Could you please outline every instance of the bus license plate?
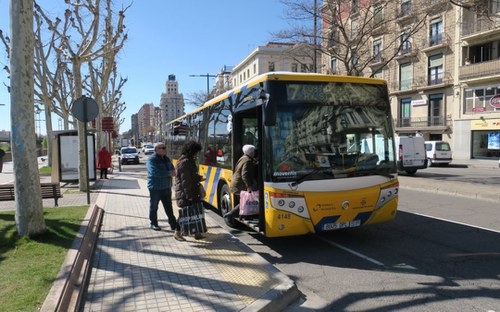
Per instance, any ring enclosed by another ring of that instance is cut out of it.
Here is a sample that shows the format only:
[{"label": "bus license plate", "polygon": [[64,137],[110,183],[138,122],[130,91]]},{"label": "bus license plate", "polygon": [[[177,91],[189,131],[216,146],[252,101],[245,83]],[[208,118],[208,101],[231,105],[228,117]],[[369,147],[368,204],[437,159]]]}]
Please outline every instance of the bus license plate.
[{"label": "bus license plate", "polygon": [[361,221],[359,220],[355,220],[353,221],[342,222],[334,223],[330,223],[324,224],[323,230],[327,231],[329,230],[333,230],[352,227],[357,227],[361,225]]}]

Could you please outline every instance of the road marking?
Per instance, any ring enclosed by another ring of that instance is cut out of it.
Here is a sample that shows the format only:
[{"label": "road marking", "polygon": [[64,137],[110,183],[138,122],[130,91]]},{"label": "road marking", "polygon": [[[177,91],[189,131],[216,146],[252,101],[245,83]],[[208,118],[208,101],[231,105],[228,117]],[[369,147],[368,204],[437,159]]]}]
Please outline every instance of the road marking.
[{"label": "road marking", "polygon": [[492,232],[496,233],[500,233],[500,231],[487,228],[473,225],[457,221],[451,220],[433,216],[407,211],[403,211],[405,212],[421,216],[438,220],[466,226],[475,228]]},{"label": "road marking", "polygon": [[331,245],[341,249],[350,253],[356,256],[373,263],[380,266],[385,266],[384,264],[374,259],[355,251],[351,249],[334,242],[327,239],[323,237],[315,235],[317,236],[314,236],[325,242]]}]

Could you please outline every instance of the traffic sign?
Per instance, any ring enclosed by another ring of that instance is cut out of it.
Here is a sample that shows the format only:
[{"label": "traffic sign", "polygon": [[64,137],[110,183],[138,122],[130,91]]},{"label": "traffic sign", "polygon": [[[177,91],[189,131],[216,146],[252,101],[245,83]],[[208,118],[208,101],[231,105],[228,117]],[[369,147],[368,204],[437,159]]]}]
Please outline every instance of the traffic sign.
[{"label": "traffic sign", "polygon": [[75,118],[82,122],[88,122],[94,120],[97,116],[99,112],[98,106],[95,100],[91,98],[85,96],[81,96],[81,97],[74,101],[72,107],[72,113]]}]

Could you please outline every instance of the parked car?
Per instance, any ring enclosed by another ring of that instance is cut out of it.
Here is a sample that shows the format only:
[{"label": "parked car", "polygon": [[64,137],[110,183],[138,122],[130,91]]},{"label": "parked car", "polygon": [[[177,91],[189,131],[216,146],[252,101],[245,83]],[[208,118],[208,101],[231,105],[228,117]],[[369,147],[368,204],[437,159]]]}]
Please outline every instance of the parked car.
[{"label": "parked car", "polygon": [[143,146],[142,150],[145,155],[149,155],[154,153],[154,146],[151,144],[147,144]]},{"label": "parked car", "polygon": [[139,153],[136,147],[122,147],[120,151],[121,163],[122,165],[128,163],[132,163],[139,164]]},{"label": "parked car", "polygon": [[424,138],[419,136],[396,136],[397,166],[399,171],[404,171],[410,175],[414,175],[418,169],[423,169],[427,168],[427,161]]},{"label": "parked car", "polygon": [[444,141],[425,141],[425,144],[428,161],[429,166],[438,165],[446,165],[446,166],[450,164],[452,160],[452,152],[449,143]]}]

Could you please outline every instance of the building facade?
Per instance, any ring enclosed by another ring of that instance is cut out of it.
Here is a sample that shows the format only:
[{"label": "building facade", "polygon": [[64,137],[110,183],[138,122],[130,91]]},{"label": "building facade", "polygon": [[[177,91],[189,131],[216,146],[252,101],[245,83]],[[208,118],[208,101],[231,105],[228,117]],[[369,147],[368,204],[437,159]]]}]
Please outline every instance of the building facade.
[{"label": "building facade", "polygon": [[166,88],[165,92],[161,94],[160,103],[161,115],[159,120],[157,129],[161,129],[161,134],[165,133],[165,127],[166,123],[179,117],[185,114],[185,106],[183,94],[179,92],[179,87],[175,75],[171,74],[168,77],[166,84],[165,83]]},{"label": "building facade", "polygon": [[[356,73],[362,75],[385,79],[388,84],[395,129],[399,135],[413,135],[420,131],[426,140],[447,140],[452,147],[455,159],[490,158],[499,156],[498,136],[500,132],[499,107],[495,107],[500,85],[499,24],[490,18],[487,23],[475,13],[444,0],[400,0],[396,1],[345,1],[342,21],[353,40],[361,36],[358,29],[369,29],[365,47],[351,53],[356,55],[349,60],[366,61],[368,65]],[[350,64],[324,53],[322,62],[327,73],[345,74]],[[331,23],[323,22],[323,30],[328,38],[334,38],[323,43],[324,49],[339,49],[342,42]],[[359,20],[368,21],[366,25],[360,25]],[[326,1],[325,7],[336,1]]]},{"label": "building facade", "polygon": [[274,71],[310,72],[314,72],[314,50],[311,46],[304,44],[281,43],[269,42],[264,46],[260,46],[255,49],[242,61],[233,68],[232,73],[232,86],[236,87],[245,83],[254,77],[261,74]]},{"label": "building facade", "polygon": [[155,108],[153,103],[146,103],[140,108],[137,114],[138,125],[139,129],[139,137],[137,139],[143,142],[148,141],[152,141],[152,136],[155,132],[154,123],[154,116]]}]

